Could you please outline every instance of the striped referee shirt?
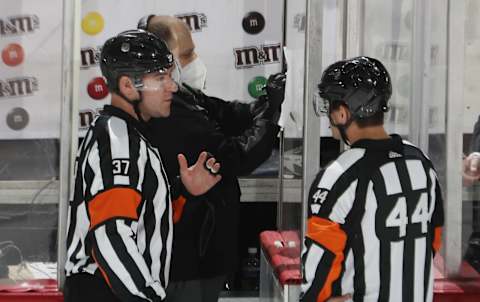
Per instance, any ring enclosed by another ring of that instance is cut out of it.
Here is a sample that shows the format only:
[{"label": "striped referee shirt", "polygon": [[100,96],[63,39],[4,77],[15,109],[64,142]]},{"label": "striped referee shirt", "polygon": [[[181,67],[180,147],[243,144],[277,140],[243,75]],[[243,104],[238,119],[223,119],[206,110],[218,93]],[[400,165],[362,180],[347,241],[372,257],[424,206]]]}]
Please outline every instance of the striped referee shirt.
[{"label": "striped referee shirt", "polygon": [[441,193],[436,173],[429,159],[416,147],[393,134],[390,139],[380,140],[361,140],[352,145],[352,148],[344,152],[325,169],[318,174],[310,189],[308,226],[302,258],[304,269],[304,282],[302,286],[302,301],[324,301],[333,296],[352,294],[354,301],[410,301],[414,302],[432,301],[433,287],[433,257],[440,247],[441,227],[443,223],[443,209]]},{"label": "striped referee shirt", "polygon": [[165,297],[165,291],[168,281],[172,240],[172,220],[169,184],[157,149],[150,144],[143,134],[142,125],[129,115],[116,107],[105,106],[104,110],[91,126],[78,150],[73,195],[69,203],[68,218],[66,276],[81,273],[94,273],[99,270],[114,293],[126,301],[162,301]]}]

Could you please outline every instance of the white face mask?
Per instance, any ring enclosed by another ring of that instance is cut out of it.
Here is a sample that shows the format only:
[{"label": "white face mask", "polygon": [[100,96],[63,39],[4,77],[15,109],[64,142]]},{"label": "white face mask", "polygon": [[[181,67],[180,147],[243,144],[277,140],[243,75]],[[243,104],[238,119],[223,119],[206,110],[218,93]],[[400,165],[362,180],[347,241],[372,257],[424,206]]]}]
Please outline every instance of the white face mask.
[{"label": "white face mask", "polygon": [[207,70],[205,64],[201,61],[199,57],[198,57],[181,69],[181,81],[194,88],[201,90],[205,90],[206,80],[206,76]]},{"label": "white face mask", "polygon": [[176,58],[174,61],[174,67],[171,74],[172,79],[178,84],[181,83],[181,66],[179,62],[178,62]]}]

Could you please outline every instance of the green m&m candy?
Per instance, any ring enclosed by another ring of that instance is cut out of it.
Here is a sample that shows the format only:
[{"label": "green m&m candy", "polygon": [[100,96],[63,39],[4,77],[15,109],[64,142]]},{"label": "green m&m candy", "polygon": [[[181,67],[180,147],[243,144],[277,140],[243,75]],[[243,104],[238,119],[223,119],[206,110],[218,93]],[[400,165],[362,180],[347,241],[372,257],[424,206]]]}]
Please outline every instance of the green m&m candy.
[{"label": "green m&m candy", "polygon": [[250,81],[248,85],[248,91],[250,95],[254,98],[256,98],[266,93],[264,89],[265,85],[266,87],[267,79],[263,76],[257,76]]}]

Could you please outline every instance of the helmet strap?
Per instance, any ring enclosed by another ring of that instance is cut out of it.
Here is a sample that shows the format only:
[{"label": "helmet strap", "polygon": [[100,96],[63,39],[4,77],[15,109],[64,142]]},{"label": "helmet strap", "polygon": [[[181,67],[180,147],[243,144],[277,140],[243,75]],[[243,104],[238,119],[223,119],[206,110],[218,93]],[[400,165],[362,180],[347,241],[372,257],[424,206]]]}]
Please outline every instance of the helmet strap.
[{"label": "helmet strap", "polygon": [[140,122],[147,123],[143,120],[139,106],[142,100],[142,98],[140,98],[132,101],[135,113],[136,113],[137,117]]},{"label": "helmet strap", "polygon": [[335,123],[329,113],[329,116],[330,124],[338,129],[340,133],[342,141],[348,146],[350,146],[350,143],[347,136],[346,131],[353,121],[354,120],[353,115],[351,116],[350,117],[345,124],[339,124]]},{"label": "helmet strap", "polygon": [[118,90],[117,93],[117,94],[130,104],[132,105],[135,113],[136,113],[137,117],[140,122],[147,123],[143,120],[139,106],[143,99],[143,96],[142,91],[138,90],[139,96],[141,96],[137,99],[131,100],[126,97],[122,92]]}]

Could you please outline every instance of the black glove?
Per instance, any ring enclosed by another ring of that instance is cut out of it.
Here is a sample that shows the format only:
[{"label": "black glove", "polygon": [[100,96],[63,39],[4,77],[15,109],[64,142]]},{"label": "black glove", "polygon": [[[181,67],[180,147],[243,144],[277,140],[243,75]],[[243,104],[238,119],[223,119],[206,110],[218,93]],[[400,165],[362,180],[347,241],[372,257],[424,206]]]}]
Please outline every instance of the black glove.
[{"label": "black glove", "polygon": [[266,94],[270,105],[271,105],[272,109],[279,110],[284,100],[285,95],[285,91],[286,75],[283,73],[277,73],[269,76],[266,86]]},{"label": "black glove", "polygon": [[267,83],[264,89],[266,90],[266,95],[259,96],[258,100],[251,105],[251,111],[253,115],[257,118],[261,118],[269,120],[277,124],[280,114],[281,110],[281,106],[284,100],[285,89],[286,75],[283,73],[278,73],[269,76]]}]

